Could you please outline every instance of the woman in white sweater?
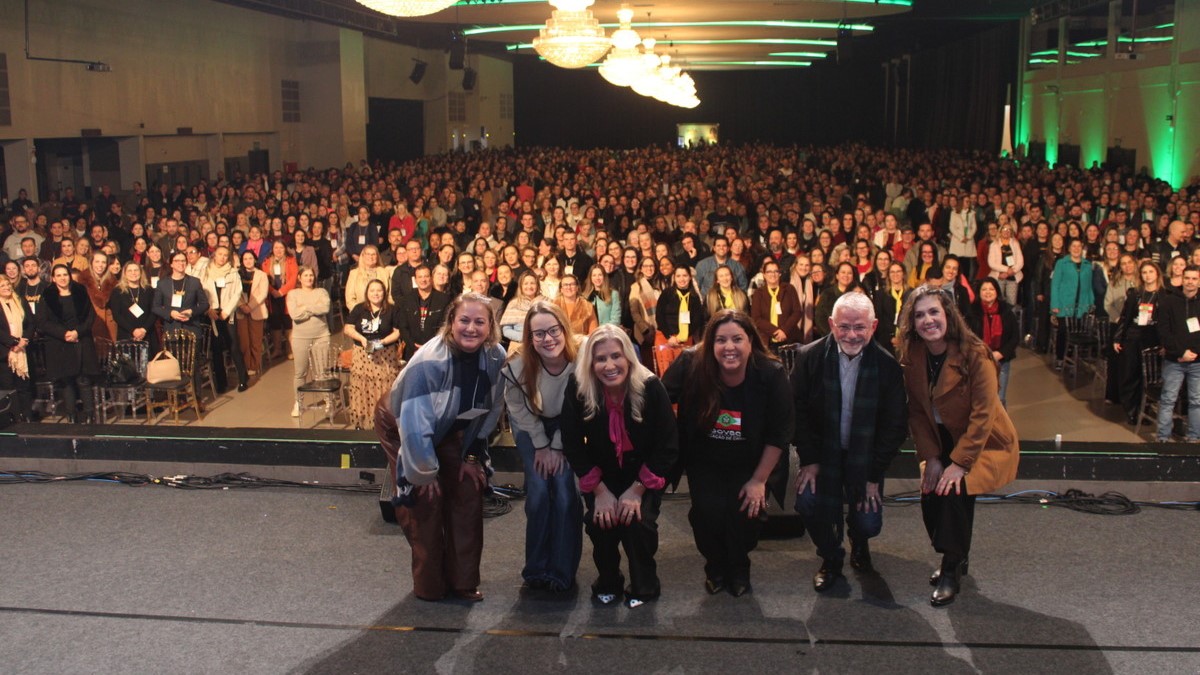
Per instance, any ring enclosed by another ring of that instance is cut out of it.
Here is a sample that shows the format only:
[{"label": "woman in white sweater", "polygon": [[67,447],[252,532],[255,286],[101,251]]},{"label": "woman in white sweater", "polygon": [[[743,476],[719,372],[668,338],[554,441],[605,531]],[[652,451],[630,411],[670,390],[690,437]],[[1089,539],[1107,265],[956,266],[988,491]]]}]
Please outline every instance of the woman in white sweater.
[{"label": "woman in white sweater", "polygon": [[310,355],[313,350],[329,350],[330,332],[328,326],[327,317],[330,310],[330,298],[326,290],[316,285],[316,271],[311,267],[304,265],[299,268],[297,287],[291,290],[286,297],[287,309],[293,323],[293,328],[290,336],[292,352],[294,356],[294,388],[296,392],[296,399],[291,415],[296,418],[300,415],[298,389],[306,382],[310,363]]},{"label": "woman in white sweater", "polygon": [[1016,306],[1017,296],[1017,288],[1023,277],[1023,257],[1021,245],[1014,239],[1011,225],[1003,224],[1000,229],[996,238],[989,246],[988,259],[988,265],[990,269],[990,276],[998,280],[1005,301],[1010,306]]}]

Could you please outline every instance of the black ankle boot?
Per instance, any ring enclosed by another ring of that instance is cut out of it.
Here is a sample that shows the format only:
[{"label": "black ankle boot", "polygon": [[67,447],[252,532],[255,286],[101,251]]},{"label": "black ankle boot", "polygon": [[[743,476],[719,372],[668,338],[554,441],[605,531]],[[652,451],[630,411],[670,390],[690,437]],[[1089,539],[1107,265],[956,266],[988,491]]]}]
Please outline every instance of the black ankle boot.
[{"label": "black ankle boot", "polygon": [[943,560],[941,571],[937,584],[931,596],[931,605],[935,607],[944,606],[953,603],[960,590],[960,580],[962,568],[961,562]]},{"label": "black ankle boot", "polygon": [[[941,565],[930,575],[929,582],[931,586],[937,586],[939,580],[941,575]],[[960,577],[968,575],[969,563],[968,559],[963,559],[959,566],[960,570]]]}]

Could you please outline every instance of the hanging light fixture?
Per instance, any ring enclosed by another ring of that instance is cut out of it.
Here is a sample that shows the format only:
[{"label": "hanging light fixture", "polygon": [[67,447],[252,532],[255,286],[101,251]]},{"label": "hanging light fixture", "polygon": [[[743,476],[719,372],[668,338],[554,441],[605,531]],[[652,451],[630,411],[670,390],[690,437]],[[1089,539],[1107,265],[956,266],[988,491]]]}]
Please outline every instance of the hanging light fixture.
[{"label": "hanging light fixture", "polygon": [[556,8],[533,42],[534,49],[549,62],[562,68],[582,68],[601,58],[612,46],[599,22],[588,8],[595,0],[550,0],[550,4]]},{"label": "hanging light fixture", "polygon": [[371,9],[391,16],[406,17],[412,17],[423,16],[435,13],[454,5],[458,0],[356,0],[361,4]]},{"label": "hanging light fixture", "polygon": [[611,84],[624,87],[630,86],[642,71],[641,53],[638,48],[641,42],[641,38],[631,25],[633,10],[627,5],[622,5],[621,9],[617,12],[619,27],[611,37],[612,49],[599,68],[600,75]]}]

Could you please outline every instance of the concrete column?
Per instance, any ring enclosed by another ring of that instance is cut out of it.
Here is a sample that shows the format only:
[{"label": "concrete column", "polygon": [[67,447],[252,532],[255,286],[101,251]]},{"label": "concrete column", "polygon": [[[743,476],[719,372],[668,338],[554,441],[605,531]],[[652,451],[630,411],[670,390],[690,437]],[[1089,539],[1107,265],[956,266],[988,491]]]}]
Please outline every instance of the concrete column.
[{"label": "concrete column", "polygon": [[208,164],[208,175],[211,182],[215,182],[218,173],[224,171],[224,146],[222,133],[215,133],[206,136],[206,156]]},{"label": "concrete column", "polygon": [[31,200],[38,201],[38,190],[36,166],[34,158],[34,142],[32,138],[5,141],[0,144],[3,150],[6,174],[6,182],[5,191],[10,201],[16,198],[20,189],[25,189]]},{"label": "concrete column", "polygon": [[[117,139],[120,170],[121,190],[129,191],[133,189],[133,182],[142,182],[146,180],[144,136],[131,136]],[[143,185],[145,191],[149,193],[150,185]]]}]

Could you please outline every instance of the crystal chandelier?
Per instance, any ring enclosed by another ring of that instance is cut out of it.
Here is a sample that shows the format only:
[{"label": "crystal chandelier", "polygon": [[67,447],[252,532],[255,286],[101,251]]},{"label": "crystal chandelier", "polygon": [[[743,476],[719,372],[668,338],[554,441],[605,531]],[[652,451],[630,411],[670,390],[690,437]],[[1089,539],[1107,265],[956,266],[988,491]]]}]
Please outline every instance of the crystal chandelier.
[{"label": "crystal chandelier", "polygon": [[534,49],[551,64],[564,68],[582,68],[603,57],[612,45],[599,22],[588,8],[595,0],[550,0],[550,4],[556,8],[533,42]]},{"label": "crystal chandelier", "polygon": [[617,86],[628,87],[642,72],[642,55],[638,48],[641,41],[640,35],[630,27],[634,11],[626,4],[617,12],[619,27],[611,37],[613,48],[598,69],[604,79]]},{"label": "crystal chandelier", "polygon": [[412,17],[428,15],[438,12],[455,4],[459,0],[356,0],[361,4],[371,9],[388,15],[402,17]]}]

